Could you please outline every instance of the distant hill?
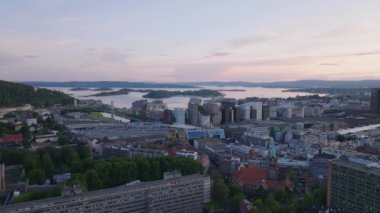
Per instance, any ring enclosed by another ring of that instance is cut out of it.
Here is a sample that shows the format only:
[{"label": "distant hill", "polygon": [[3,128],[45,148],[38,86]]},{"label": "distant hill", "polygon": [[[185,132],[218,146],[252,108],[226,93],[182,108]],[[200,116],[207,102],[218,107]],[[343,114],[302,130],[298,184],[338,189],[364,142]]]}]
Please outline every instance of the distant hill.
[{"label": "distant hill", "polygon": [[290,81],[268,82],[259,83],[251,82],[199,82],[181,83],[193,86],[233,86],[254,87],[277,88],[369,88],[380,87],[380,80],[371,80],[349,81],[338,81],[316,80],[301,80],[297,81]]},{"label": "distant hill", "polygon": [[69,82],[22,82],[22,83],[34,86],[43,87],[62,87],[85,88],[91,87],[104,88],[114,88],[112,87],[121,88],[194,88],[195,86],[188,85],[184,84],[166,83],[161,83],[139,82],[133,82],[111,81],[71,81]]},{"label": "distant hill", "polygon": [[4,81],[0,80],[0,107],[11,107],[20,106],[26,104],[30,104],[35,107],[46,107],[51,106],[55,104],[69,105],[73,104],[74,99],[71,97],[61,92],[44,89],[37,89],[35,90],[33,86],[23,84]]},{"label": "distant hill", "polygon": [[267,82],[245,82],[241,81],[231,82],[219,82],[215,81],[209,82],[190,82],[168,83],[140,82],[107,81],[81,81],[59,82],[22,82],[33,86],[44,87],[57,87],[88,88],[135,88],[194,88],[202,86],[231,86],[254,87],[277,88],[369,88],[380,87],[380,80],[371,80],[349,81],[338,81],[316,80],[301,80],[297,81],[289,81]]}]

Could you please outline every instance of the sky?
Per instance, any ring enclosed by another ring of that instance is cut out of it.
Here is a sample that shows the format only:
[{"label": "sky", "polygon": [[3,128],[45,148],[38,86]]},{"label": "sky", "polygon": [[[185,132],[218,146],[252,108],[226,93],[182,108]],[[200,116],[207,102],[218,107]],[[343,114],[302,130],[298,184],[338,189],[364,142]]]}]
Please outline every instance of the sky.
[{"label": "sky", "polygon": [[349,80],[380,79],[380,0],[264,0],[193,0],[189,1],[181,0],[25,0],[2,0],[0,8],[0,79],[14,81],[88,81],[101,80],[166,82],[235,81],[266,82],[310,79],[333,80]]}]

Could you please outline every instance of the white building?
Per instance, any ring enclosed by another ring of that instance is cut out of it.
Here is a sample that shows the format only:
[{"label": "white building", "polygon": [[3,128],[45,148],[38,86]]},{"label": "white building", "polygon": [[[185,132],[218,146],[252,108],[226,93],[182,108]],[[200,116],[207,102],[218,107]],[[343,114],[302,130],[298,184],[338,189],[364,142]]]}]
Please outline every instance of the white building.
[{"label": "white building", "polygon": [[249,103],[245,103],[239,106],[241,119],[244,120],[248,120],[252,119],[257,120],[262,120],[262,103],[260,102],[247,102]]},{"label": "white building", "polygon": [[176,156],[188,157],[194,159],[192,160],[197,160],[198,158],[198,153],[196,151],[192,151],[182,150],[181,151],[177,151],[176,154]]},{"label": "white building", "polygon": [[185,124],[185,121],[186,113],[185,109],[181,108],[174,108],[173,113],[175,119],[175,123],[178,124]]}]

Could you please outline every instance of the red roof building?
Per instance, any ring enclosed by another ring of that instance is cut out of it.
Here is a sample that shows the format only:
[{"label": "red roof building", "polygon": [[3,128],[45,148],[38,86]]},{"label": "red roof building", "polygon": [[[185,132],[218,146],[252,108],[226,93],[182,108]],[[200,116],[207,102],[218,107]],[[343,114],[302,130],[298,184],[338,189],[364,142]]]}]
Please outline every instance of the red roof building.
[{"label": "red roof building", "polygon": [[294,187],[293,183],[291,181],[287,180],[282,181],[274,180],[266,180],[264,181],[263,181],[261,186],[265,189],[268,190],[274,190],[280,188],[286,188],[290,190],[291,191],[293,191]]},{"label": "red roof building", "polygon": [[15,134],[13,135],[6,135],[1,138],[2,143],[7,143],[5,144],[14,143],[22,143],[23,139],[23,138],[22,134]]},{"label": "red roof building", "polygon": [[260,168],[254,165],[251,166],[247,167],[245,167],[234,173],[233,178],[233,182],[238,185],[242,187],[247,192],[257,188],[262,187],[267,190],[273,190],[279,188],[287,188],[292,191],[294,187],[292,182],[287,180],[283,181],[275,180],[269,180],[268,177],[268,171]]},{"label": "red roof building", "polygon": [[234,173],[233,177],[233,181],[237,184],[241,186],[248,185],[254,185],[256,186],[261,185],[262,181],[266,180],[268,176],[268,172],[265,170],[258,167],[254,165],[247,167],[245,167]]}]

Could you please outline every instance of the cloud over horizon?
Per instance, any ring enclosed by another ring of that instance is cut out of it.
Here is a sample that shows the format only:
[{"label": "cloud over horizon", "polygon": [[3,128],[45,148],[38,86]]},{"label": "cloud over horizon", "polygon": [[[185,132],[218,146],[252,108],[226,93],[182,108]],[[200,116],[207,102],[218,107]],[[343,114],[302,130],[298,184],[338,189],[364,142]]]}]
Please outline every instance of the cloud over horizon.
[{"label": "cloud over horizon", "polygon": [[199,0],[189,2],[161,1],[156,4],[143,1],[115,1],[113,5],[94,0],[90,6],[85,2],[75,2],[39,0],[35,4],[5,0],[0,12],[0,79],[18,81],[37,80],[55,81],[74,80],[114,80],[137,81],[163,81],[168,82],[189,81],[271,81],[313,79],[347,80],[368,78],[373,79],[380,79],[380,62],[377,58],[380,53],[380,44],[378,40],[380,33],[380,15],[376,9],[380,7],[380,2],[360,2],[352,0],[331,2],[326,0],[319,3],[297,1],[281,6],[278,0],[241,2],[217,1],[206,2]]}]

